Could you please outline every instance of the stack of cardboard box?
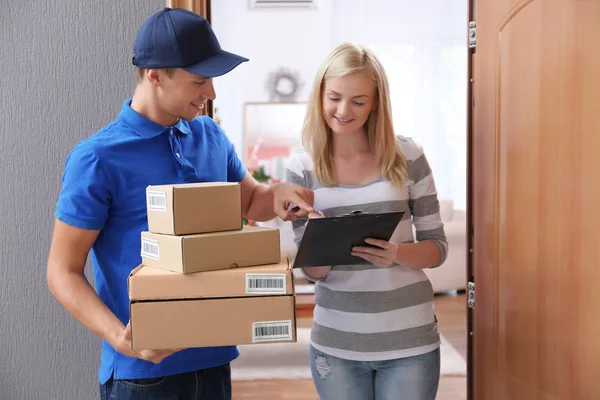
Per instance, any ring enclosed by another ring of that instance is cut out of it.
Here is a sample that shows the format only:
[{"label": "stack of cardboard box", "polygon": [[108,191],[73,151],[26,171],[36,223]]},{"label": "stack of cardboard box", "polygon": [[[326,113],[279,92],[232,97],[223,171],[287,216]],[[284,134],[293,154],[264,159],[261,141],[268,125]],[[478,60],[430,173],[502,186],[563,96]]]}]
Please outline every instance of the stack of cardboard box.
[{"label": "stack of cardboard box", "polygon": [[142,264],[131,272],[128,282],[132,336],[133,350],[201,347],[296,341],[295,298],[290,261],[281,257],[278,229],[242,226],[240,183],[199,183],[155,186],[146,188],[149,232],[142,232],[141,246]]}]

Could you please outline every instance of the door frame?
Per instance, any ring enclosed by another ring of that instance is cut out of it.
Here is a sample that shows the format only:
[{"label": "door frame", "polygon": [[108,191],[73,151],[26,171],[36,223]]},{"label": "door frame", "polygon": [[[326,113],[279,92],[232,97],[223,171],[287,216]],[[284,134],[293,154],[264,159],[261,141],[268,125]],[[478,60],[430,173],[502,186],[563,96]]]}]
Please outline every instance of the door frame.
[{"label": "door frame", "polygon": [[[473,259],[474,244],[473,213],[473,161],[474,121],[474,115],[475,101],[474,94],[475,76],[474,76],[476,52],[476,47],[470,48],[467,44],[467,125],[467,174],[466,178],[467,196],[466,212],[467,252],[467,282],[475,283]],[[473,400],[474,391],[473,372],[473,338],[474,326],[473,319],[474,317],[472,308],[465,304],[467,316],[467,400]],[[476,21],[476,0],[468,0],[468,7],[467,32],[467,43],[469,39],[469,22]]]}]

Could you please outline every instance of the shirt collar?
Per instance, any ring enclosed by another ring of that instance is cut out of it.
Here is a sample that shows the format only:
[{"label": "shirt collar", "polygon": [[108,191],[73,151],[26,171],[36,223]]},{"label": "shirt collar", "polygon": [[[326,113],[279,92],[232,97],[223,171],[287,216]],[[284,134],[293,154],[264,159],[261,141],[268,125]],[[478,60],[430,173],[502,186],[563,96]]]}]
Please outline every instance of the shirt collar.
[{"label": "shirt collar", "polygon": [[[140,114],[130,107],[132,99],[128,99],[123,102],[122,108],[119,114],[119,117],[125,124],[139,135],[145,138],[151,138],[159,135],[169,129],[170,127],[159,124],[151,120]],[[179,119],[177,123],[172,127],[174,127],[184,134],[190,134],[191,130],[187,121]]]}]

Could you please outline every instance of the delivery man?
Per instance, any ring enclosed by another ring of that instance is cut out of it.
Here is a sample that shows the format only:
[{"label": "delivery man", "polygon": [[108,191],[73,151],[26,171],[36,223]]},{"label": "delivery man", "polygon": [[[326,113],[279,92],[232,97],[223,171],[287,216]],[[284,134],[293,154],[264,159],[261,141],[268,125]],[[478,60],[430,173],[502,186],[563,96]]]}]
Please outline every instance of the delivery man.
[{"label": "delivery man", "polygon": [[[203,399],[218,400],[231,398],[230,362],[238,356],[237,347],[219,347],[153,351],[131,351],[127,281],[130,270],[141,263],[140,250],[141,232],[148,229],[145,190],[148,185],[220,181],[241,182],[242,213],[245,218],[262,222],[278,216],[285,220],[293,220],[312,211],[313,191],[287,183],[268,186],[256,182],[239,160],[232,144],[217,124],[208,116],[200,116],[207,100],[216,99],[213,78],[229,72],[247,59],[222,50],[214,32],[204,18],[187,10],[166,8],[152,16],[142,25],[135,40],[133,64],[138,68],[138,83],[132,98],[125,100],[116,119],[93,135],[77,144],[67,158],[55,214],[55,223],[47,270],[48,285],[52,294],[76,320],[103,339],[99,375],[101,399]],[[84,276],[84,267],[90,250],[95,282],[95,290]],[[292,203],[301,209],[294,213],[287,210]]]}]

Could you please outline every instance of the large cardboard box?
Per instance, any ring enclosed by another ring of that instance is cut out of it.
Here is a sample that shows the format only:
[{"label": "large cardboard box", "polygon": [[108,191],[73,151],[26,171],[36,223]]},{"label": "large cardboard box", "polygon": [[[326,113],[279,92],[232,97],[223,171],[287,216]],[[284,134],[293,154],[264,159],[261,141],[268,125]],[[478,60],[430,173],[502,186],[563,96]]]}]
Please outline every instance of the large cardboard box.
[{"label": "large cardboard box", "polygon": [[146,193],[149,232],[177,235],[237,230],[242,228],[241,201],[241,188],[239,183],[215,182],[208,183],[197,183],[147,186]]},{"label": "large cardboard box", "polygon": [[289,259],[278,264],[198,273],[185,275],[141,265],[131,273],[129,278],[130,314],[133,350],[201,347],[283,342],[296,342],[295,296]]},{"label": "large cardboard box", "polygon": [[142,232],[141,250],[142,264],[184,274],[215,270],[276,263],[281,259],[280,245],[279,229],[245,226],[241,230],[178,236]]}]

